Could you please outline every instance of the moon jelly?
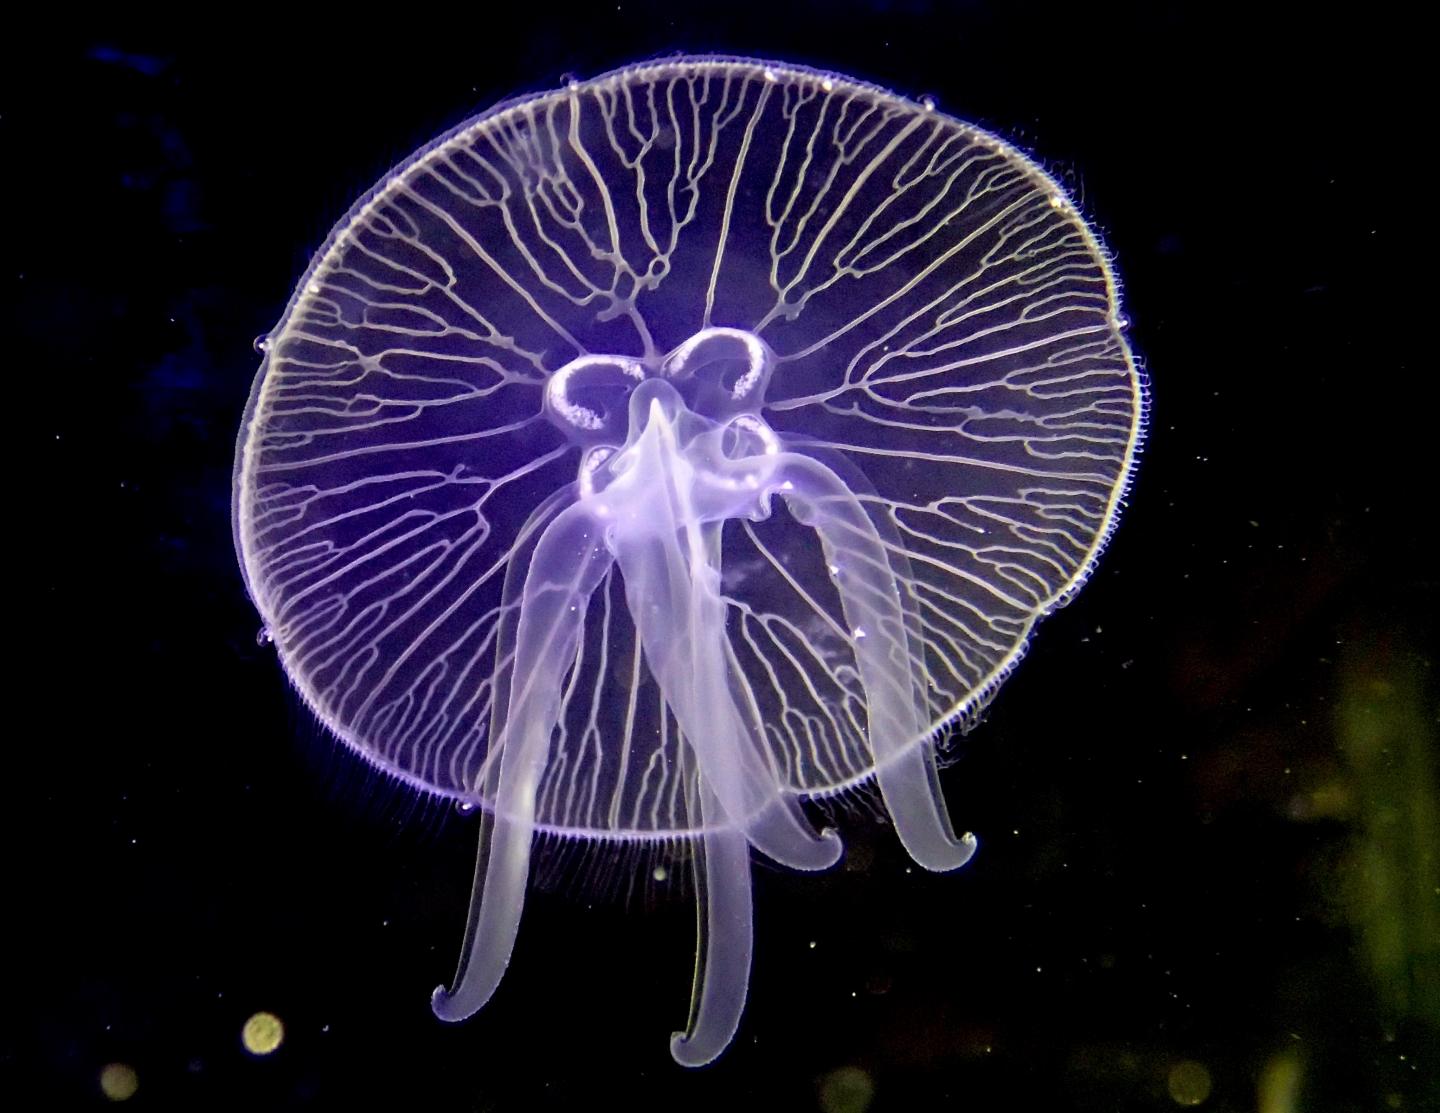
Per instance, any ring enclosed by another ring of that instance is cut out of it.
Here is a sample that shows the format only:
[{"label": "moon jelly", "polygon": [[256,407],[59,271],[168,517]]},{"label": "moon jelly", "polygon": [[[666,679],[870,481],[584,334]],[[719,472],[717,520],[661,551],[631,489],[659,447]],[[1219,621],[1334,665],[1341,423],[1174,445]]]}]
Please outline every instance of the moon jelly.
[{"label": "moon jelly", "polygon": [[689,1025],[670,1044],[680,1064],[706,1064],[733,1039],[746,997],[752,946],[750,850],[798,870],[824,870],[842,853],[837,833],[813,828],[801,804],[874,780],[904,848],[927,870],[953,870],[969,860],[977,840],[953,830],[937,780],[935,742],[948,726],[966,726],[1016,663],[1036,622],[1079,589],[1114,525],[1144,427],[1145,384],[1127,345],[1108,257],[1059,184],[1012,146],[933,108],[835,74],[745,60],[676,57],[512,101],[463,124],[401,164],[335,226],[269,337],[238,442],[233,526],[248,588],[292,682],[324,724],[368,762],[422,790],[485,812],[468,934],[454,987],[435,990],[435,1014],[457,1021],[485,1006],[503,976],[518,932],[535,837],[692,843],[703,927]]}]

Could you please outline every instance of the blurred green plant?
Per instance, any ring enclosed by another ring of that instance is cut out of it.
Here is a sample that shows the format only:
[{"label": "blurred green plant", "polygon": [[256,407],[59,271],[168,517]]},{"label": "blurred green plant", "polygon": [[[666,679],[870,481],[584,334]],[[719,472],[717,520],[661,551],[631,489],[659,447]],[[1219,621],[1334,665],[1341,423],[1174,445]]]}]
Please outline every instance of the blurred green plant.
[{"label": "blurred green plant", "polygon": [[1352,834],[1342,869],[1342,902],[1359,941],[1363,962],[1374,983],[1382,1020],[1392,1030],[1412,1020],[1427,1029],[1440,1026],[1440,835],[1440,803],[1437,799],[1435,708],[1426,701],[1427,664],[1420,654],[1383,643],[1350,645],[1342,664],[1334,737],[1353,784]]}]

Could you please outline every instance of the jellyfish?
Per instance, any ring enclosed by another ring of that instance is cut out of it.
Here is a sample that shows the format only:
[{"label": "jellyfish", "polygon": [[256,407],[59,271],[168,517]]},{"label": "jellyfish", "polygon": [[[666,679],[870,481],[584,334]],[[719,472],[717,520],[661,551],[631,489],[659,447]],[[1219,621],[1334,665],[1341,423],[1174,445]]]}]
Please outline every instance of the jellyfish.
[{"label": "jellyfish", "polygon": [[290,681],[325,726],[373,767],[482,816],[475,885],[457,976],[431,1002],[444,1021],[469,1018],[490,1000],[511,961],[537,838],[688,845],[702,913],[689,1022],[670,1042],[679,1064],[708,1064],[732,1042],[745,1005],[752,951],[751,854],[803,871],[829,868],[843,851],[835,829],[817,830],[804,805],[873,784],[906,851],[929,871],[962,867],[978,843],[951,823],[937,773],[937,744],[969,725],[1019,660],[1034,624],[1080,589],[1115,525],[1144,431],[1147,387],[1128,345],[1109,257],[1060,184],[1013,146],[936,108],[836,74],[742,59],[677,56],[502,104],[437,139],[393,170],[336,225],[268,336],[237,444],[232,519],[245,582]]}]

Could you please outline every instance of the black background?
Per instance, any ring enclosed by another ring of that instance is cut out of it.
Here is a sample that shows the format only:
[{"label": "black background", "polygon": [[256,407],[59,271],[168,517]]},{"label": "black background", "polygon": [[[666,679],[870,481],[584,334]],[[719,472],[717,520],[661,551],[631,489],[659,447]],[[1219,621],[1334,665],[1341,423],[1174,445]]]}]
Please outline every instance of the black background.
[{"label": "black background", "polygon": [[[1170,1109],[1175,1065],[1199,1062],[1213,1081],[1206,1110],[1440,1109],[1434,556],[1423,535],[1434,514],[1433,180],[1412,166],[1435,136],[1417,117],[1416,31],[1372,5],[1343,21],[1318,9],[900,3],[637,4],[624,0],[569,10],[549,4],[450,13],[422,6],[196,22],[57,25],[9,42],[0,135],[8,163],[3,282],[18,344],[7,351],[12,661],[6,736],[5,1012],[0,1022],[0,1104],[16,1109],[103,1104],[98,1072],[109,1062],[134,1067],[137,1108],[808,1109],[869,1110]],[[685,1021],[695,924],[688,894],[631,883],[634,869],[573,850],[530,899],[509,976],[475,1020],[449,1028],[431,1017],[428,991],[454,972],[470,883],[474,822],[369,775],[310,723],[257,632],[230,546],[229,487],[234,435],[258,359],[250,341],[273,326],[313,251],[355,198],[414,148],[498,99],[678,50],[741,53],[826,67],[921,96],[1027,147],[1065,182],[1116,254],[1134,339],[1155,384],[1152,434],[1120,529],[1087,590],[1041,628],[1029,655],[943,777],[952,816],[982,839],[973,864],[947,877],[913,868],[887,828],[862,809],[844,818],[847,864],[821,877],[756,865],[756,956],[747,1014],[728,1054],[702,1073],[673,1066],[665,1041]],[[260,1008],[284,1019],[285,1043],[264,1059],[241,1049],[241,1024]]]}]

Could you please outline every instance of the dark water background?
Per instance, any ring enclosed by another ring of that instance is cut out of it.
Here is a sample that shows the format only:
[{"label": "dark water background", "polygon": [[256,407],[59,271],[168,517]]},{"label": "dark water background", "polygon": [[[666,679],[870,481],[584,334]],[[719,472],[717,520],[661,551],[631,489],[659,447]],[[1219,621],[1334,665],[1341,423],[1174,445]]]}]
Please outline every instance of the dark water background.
[{"label": "dark water background", "polygon": [[[0,1106],[17,1110],[105,1104],[97,1079],[109,1062],[134,1069],[136,1108],[370,1108],[472,1110],[1157,1110],[1186,1108],[1267,1113],[1440,1109],[1440,891],[1436,637],[1434,390],[1434,182],[1409,165],[1435,137],[1418,119],[1417,32],[1376,7],[1346,13],[1165,4],[1106,7],[920,3],[657,5],[620,1],[568,12],[547,3],[459,17],[426,7],[336,8],[327,25],[205,12],[159,26],[62,24],[8,42],[0,130],[10,188],[3,233],[9,415],[10,651],[18,657],[6,723],[5,1006],[0,1024]],[[257,633],[230,547],[229,490],[233,438],[266,332],[331,223],[392,164],[445,128],[505,97],[678,49],[734,52],[814,64],[922,95],[1029,148],[1064,180],[1117,255],[1135,340],[1154,378],[1153,433],[1123,523],[1089,588],[1052,619],[943,779],[952,815],[982,838],[980,855],[958,875],[927,876],[869,815],[847,819],[848,864],[817,878],[756,865],[756,956],[748,1008],[735,1045],[713,1069],[693,1074],[671,1064],[665,1039],[685,1021],[695,922],[688,897],[627,891],[626,873],[579,861],[530,899],[511,971],[492,1004],[471,1023],[447,1028],[430,1015],[428,991],[454,972],[470,878],[474,823],[369,778],[312,727]],[[241,1024],[262,1008],[285,1021],[285,1042],[265,1059],[241,1049]]]}]

